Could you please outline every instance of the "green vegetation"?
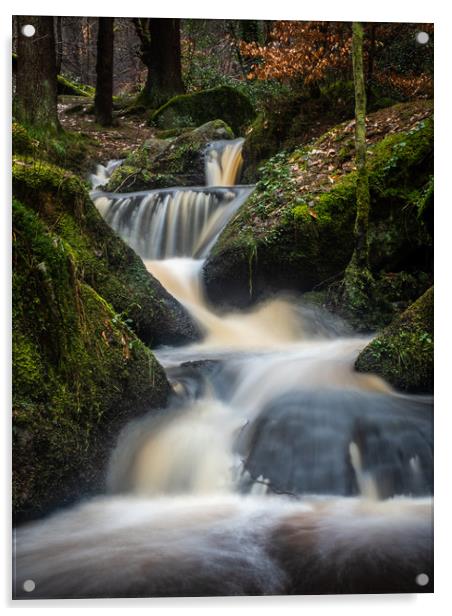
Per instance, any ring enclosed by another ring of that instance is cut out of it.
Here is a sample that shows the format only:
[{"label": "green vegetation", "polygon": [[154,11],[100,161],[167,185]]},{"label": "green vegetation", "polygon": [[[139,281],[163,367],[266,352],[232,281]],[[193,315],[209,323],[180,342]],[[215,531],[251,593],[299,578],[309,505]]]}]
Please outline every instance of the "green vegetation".
[{"label": "green vegetation", "polygon": [[25,126],[17,122],[13,122],[12,129],[12,146],[13,154],[22,155],[27,155],[33,158],[47,161],[76,172],[85,172],[90,164],[89,160],[93,154],[94,144],[91,138],[83,134],[61,130],[57,131],[51,131],[42,128]]},{"label": "green vegetation", "polygon": [[[264,98],[258,103],[259,113],[247,133],[243,151],[244,161],[244,176],[246,181],[253,182],[259,177],[259,169],[265,161],[280,151],[296,148],[312,139],[317,138],[339,122],[354,116],[354,90],[353,81],[336,81],[321,86],[317,97],[313,98],[301,87],[283,90],[277,89],[269,89]],[[375,84],[372,89],[372,95],[368,103],[368,111],[373,112],[397,103],[396,99],[387,98]],[[343,151],[345,156],[350,156],[350,147],[346,147]]]},{"label": "green vegetation", "polygon": [[17,516],[35,515],[56,503],[61,504],[82,490],[94,489],[104,468],[108,448],[119,427],[131,416],[142,413],[148,408],[164,405],[170,390],[164,372],[151,353],[110,305],[86,282],[83,262],[72,246],[30,208],[15,199],[13,206],[13,442],[14,449],[13,506]]},{"label": "green vegetation", "polygon": [[[348,123],[332,129],[308,146],[279,153],[261,167],[255,192],[222,233],[205,268],[207,290],[214,302],[225,296],[233,303],[249,303],[264,291],[261,279],[271,288],[290,288],[307,291],[340,279],[351,257],[354,244],[353,229],[356,211],[356,173],[353,169],[352,155],[353,151],[352,126]],[[417,121],[418,114],[429,114],[428,104],[420,108],[407,104],[390,109],[400,126],[408,127],[372,143],[369,149],[369,182],[371,198],[371,209],[369,225],[370,265],[373,273],[429,271],[432,241],[426,225],[419,214],[419,200],[430,184],[433,162],[433,123],[430,117]],[[253,291],[250,298],[248,258],[251,250],[255,256]],[[381,318],[375,315],[376,319],[360,324],[365,329],[382,325]],[[380,126],[382,111],[369,118]],[[340,163],[337,156],[344,158],[346,147],[350,155],[346,164]],[[389,309],[383,320],[388,318]]]},{"label": "green vegetation", "polygon": [[204,152],[207,144],[212,141],[220,139],[229,139],[234,137],[231,128],[221,120],[213,120],[195,129],[189,129],[172,139],[151,139],[129,154],[123,164],[114,171],[106,187],[108,191],[128,192],[148,189],[181,186],[204,185],[205,181],[204,162]]},{"label": "green vegetation", "polygon": [[15,159],[13,166],[13,189],[15,196],[38,213],[41,219],[56,233],[69,244],[76,255],[86,282],[111,304],[116,312],[125,316],[138,336],[147,344],[171,343],[176,344],[196,339],[199,334],[185,311],[146,270],[141,260],[110,228],[103,220],[90,200],[84,183],[74,175],[57,167],[43,162]]},{"label": "green vegetation", "polygon": [[414,303],[375,338],[359,355],[355,365],[358,371],[376,373],[386,379],[396,388],[411,392],[433,392],[433,386],[433,291],[432,286]]},{"label": "green vegetation", "polygon": [[212,120],[222,119],[236,134],[240,134],[253,119],[255,115],[254,109],[247,97],[236,89],[228,86],[221,86],[212,89],[174,97],[150,115],[150,122],[158,128],[169,129],[191,126],[196,127]]},{"label": "green vegetation", "polygon": [[77,83],[64,76],[60,74],[57,78],[58,94],[61,95],[65,95],[85,97],[94,97],[95,91],[95,87],[84,84]]}]

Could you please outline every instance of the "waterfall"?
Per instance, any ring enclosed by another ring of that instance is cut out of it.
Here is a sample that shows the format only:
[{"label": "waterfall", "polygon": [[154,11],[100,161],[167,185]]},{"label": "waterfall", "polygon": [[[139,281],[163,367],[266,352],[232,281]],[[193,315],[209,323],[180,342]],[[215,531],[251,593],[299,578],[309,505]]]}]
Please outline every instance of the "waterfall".
[{"label": "waterfall", "polygon": [[106,165],[98,164],[96,168],[96,173],[89,175],[89,180],[93,189],[103,186],[107,183],[111,175],[116,168],[122,164],[123,160],[111,160]]},{"label": "waterfall", "polygon": [[207,188],[202,187],[184,188],[174,188],[125,194],[103,193],[93,193],[94,203],[108,224],[144,259],[165,259],[175,257],[184,257],[201,258],[205,257],[221,230],[250,194],[253,188],[249,185],[229,188]]},{"label": "waterfall", "polygon": [[235,185],[241,170],[243,159],[241,154],[244,141],[244,138],[233,140],[224,140],[213,142],[206,148],[205,161],[205,168],[206,182],[208,186],[230,186]]},{"label": "waterfall", "polygon": [[[180,348],[167,347],[154,350],[173,388],[174,398],[164,413],[152,412],[126,425],[112,453],[106,478],[107,493],[17,530],[15,537],[15,597],[26,597],[25,581],[36,580],[36,591],[28,598],[125,597],[208,595],[416,592],[431,589],[432,559],[433,428],[431,398],[398,394],[381,377],[354,372],[354,359],[371,338],[354,336],[342,321],[320,308],[306,305],[298,298],[278,295],[245,312],[216,312],[203,296],[202,263],[220,233],[254,188],[234,184],[240,174],[242,139],[211,143],[206,151],[206,183],[204,187],[172,188],[125,194],[92,192],[93,201],[106,222],[142,257],[148,270],[186,307],[205,333],[203,341]],[[97,169],[92,186],[106,181],[113,164]],[[416,580],[427,578],[426,587],[420,589]]]},{"label": "waterfall", "polygon": [[205,166],[207,187],[172,188],[123,194],[96,192],[95,187],[108,181],[108,174],[112,172],[121,161],[113,161],[106,166],[99,165],[96,174],[92,176],[93,193],[92,198],[97,208],[108,224],[144,259],[155,260],[179,257],[204,258],[208,253],[223,228],[244,202],[253,190],[253,186],[235,186],[242,162],[241,150],[245,139],[237,139],[230,141],[224,140],[210,143],[206,150],[206,162]]}]

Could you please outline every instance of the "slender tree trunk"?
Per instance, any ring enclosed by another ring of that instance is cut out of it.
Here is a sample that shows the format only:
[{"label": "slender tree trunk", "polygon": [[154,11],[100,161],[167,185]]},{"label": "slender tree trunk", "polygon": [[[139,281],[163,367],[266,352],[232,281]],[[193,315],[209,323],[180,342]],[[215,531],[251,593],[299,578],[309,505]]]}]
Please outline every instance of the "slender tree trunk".
[{"label": "slender tree trunk", "polygon": [[360,328],[365,324],[369,327],[374,327],[372,320],[372,311],[375,305],[375,282],[369,267],[368,220],[369,216],[370,200],[366,159],[366,142],[365,119],[366,102],[363,63],[363,30],[361,24],[354,22],[352,43],[353,69],[355,89],[355,141],[357,176],[356,193],[356,215],[354,232],[355,238],[355,244],[353,253],[344,275],[341,308],[343,315],[354,325]]},{"label": "slender tree trunk", "polygon": [[[54,21],[53,17],[23,16],[18,16],[17,70],[15,114],[18,120],[29,125],[50,128],[56,130],[60,128],[57,112],[57,78],[55,48]],[[33,25],[36,31],[33,37],[25,37],[21,31],[23,26],[28,24]]]},{"label": "slender tree trunk", "polygon": [[158,107],[175,95],[185,92],[181,74],[180,19],[158,18],[152,18],[148,20],[134,19],[134,23],[141,42],[140,57],[148,69],[147,79],[141,98],[148,106]]},{"label": "slender tree trunk", "polygon": [[360,23],[354,21],[353,26],[352,53],[353,57],[353,68],[355,92],[355,144],[357,175],[356,198],[357,207],[355,225],[355,262],[358,267],[368,267],[369,248],[368,243],[368,224],[370,201],[367,166],[366,161],[366,127],[365,123],[366,107],[366,97],[363,64],[363,29]]},{"label": "slender tree trunk", "polygon": [[98,30],[96,71],[97,77],[95,99],[95,116],[98,123],[104,126],[108,126],[112,124],[113,69],[114,18],[108,17],[99,17]]}]

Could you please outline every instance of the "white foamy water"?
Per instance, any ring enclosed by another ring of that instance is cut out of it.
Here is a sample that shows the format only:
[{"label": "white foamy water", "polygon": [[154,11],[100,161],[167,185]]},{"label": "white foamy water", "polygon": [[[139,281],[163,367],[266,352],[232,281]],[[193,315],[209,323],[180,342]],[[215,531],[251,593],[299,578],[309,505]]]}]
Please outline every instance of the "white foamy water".
[{"label": "white foamy water", "polygon": [[[323,592],[351,587],[365,575],[379,577],[379,584],[389,591],[398,586],[393,574],[398,575],[404,588],[417,570],[415,563],[424,571],[431,540],[431,501],[402,499],[373,503],[352,499],[319,499],[298,503],[279,497],[244,497],[231,495],[220,497],[181,497],[147,499],[130,496],[99,498],[17,531],[16,540],[19,550],[16,565],[22,579],[36,580],[35,597],[113,597],[230,595]],[[18,596],[27,597],[27,593],[17,587]]]}]

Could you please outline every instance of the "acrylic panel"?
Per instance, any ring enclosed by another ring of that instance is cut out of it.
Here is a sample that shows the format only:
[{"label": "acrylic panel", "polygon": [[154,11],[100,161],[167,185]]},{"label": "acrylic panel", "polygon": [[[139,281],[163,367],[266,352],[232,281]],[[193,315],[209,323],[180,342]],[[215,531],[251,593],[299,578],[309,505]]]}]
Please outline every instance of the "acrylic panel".
[{"label": "acrylic panel", "polygon": [[433,24],[148,18],[17,16],[13,18],[13,427],[13,598],[50,599],[433,592]]}]

